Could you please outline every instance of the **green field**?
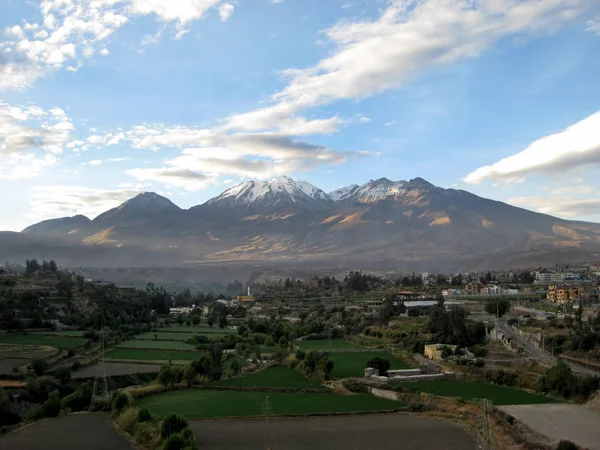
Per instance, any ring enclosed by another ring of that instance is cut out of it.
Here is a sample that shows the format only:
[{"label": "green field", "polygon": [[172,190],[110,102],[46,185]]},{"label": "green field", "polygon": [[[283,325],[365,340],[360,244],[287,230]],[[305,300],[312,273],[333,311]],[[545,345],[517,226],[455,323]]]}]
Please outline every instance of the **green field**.
[{"label": "green field", "polygon": [[0,334],[0,343],[3,344],[32,345],[43,345],[61,348],[73,348],[84,344],[87,340],[81,338],[62,336],[49,336],[37,334],[6,333],[8,334]]},{"label": "green field", "polygon": [[163,332],[179,333],[180,332],[189,332],[195,334],[212,334],[210,333],[226,334],[236,332],[236,330],[225,329],[227,328],[222,329],[217,327],[207,327],[209,326],[200,327],[181,325],[173,325],[171,326],[157,329],[158,331]]},{"label": "green field", "polygon": [[330,340],[310,340],[296,341],[295,343],[301,350],[308,351],[326,351],[330,350],[334,351],[351,350],[359,350],[365,348],[355,344],[339,339]]},{"label": "green field", "polygon": [[483,399],[488,399],[496,406],[507,405],[536,404],[547,403],[558,403],[561,401],[544,396],[513,388],[480,382],[475,382],[444,380],[437,381],[428,381],[403,383],[398,386],[405,390],[409,388],[439,396],[456,397],[464,400]]},{"label": "green field", "polygon": [[32,334],[40,335],[55,336],[79,337],[83,337],[85,331],[36,331],[28,333]]},{"label": "green field", "polygon": [[166,340],[185,341],[194,337],[199,333],[189,332],[163,332],[160,331],[156,332],[148,332],[135,335],[135,340],[155,340],[155,334],[157,339],[158,340]]},{"label": "green field", "polygon": [[321,388],[322,386],[318,383],[308,379],[298,372],[292,369],[285,367],[271,367],[263,371],[245,376],[221,381],[217,383],[220,386],[228,386],[243,387],[247,386],[256,387],[278,387],[301,388]]},{"label": "green field", "polygon": [[333,376],[337,378],[346,378],[351,377],[364,376],[364,371],[367,361],[373,358],[378,357],[389,360],[391,364],[391,369],[397,370],[410,368],[402,359],[398,358],[387,352],[381,352],[365,351],[363,352],[334,352],[329,354],[329,358],[334,362]]},{"label": "green field", "polygon": [[107,359],[139,360],[140,361],[189,361],[198,360],[202,357],[203,353],[199,352],[183,351],[140,350],[124,349],[116,349],[106,354]]},{"label": "green field", "polygon": [[[342,395],[338,394],[259,392],[192,390],[178,390],[143,398],[136,402],[136,406],[149,408],[151,414],[161,417],[171,414],[175,414],[188,418],[205,418],[228,417],[259,416],[264,414],[265,409],[270,410],[273,415],[340,412],[389,411],[402,407],[403,403],[366,395]],[[265,405],[268,397],[268,406]]]},{"label": "green field", "polygon": [[195,350],[195,346],[179,341],[171,341],[149,340],[142,340],[132,339],[119,343],[116,348],[143,349],[174,350],[193,351]]}]

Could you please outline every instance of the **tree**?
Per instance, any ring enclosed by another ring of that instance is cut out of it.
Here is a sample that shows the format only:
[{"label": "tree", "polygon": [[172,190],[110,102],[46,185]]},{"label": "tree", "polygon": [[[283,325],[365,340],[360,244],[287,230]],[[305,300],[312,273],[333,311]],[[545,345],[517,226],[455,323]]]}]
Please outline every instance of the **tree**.
[{"label": "tree", "polygon": [[168,389],[168,388],[172,387],[176,380],[176,374],[173,369],[172,365],[163,365],[160,369],[157,381]]},{"label": "tree", "polygon": [[48,367],[48,362],[47,364],[46,360],[39,358],[35,358],[30,364],[31,369],[33,369],[37,376],[42,376],[46,371]]},{"label": "tree", "polygon": [[207,323],[209,327],[212,327],[215,322],[214,317],[213,315],[209,315],[207,318]]},{"label": "tree", "polygon": [[380,375],[383,375],[390,369],[391,365],[389,360],[384,359],[377,357],[368,360],[365,367],[369,368],[373,368],[378,369]]},{"label": "tree", "polygon": [[222,313],[218,316],[219,323],[218,324],[221,329],[225,328],[227,324],[227,318],[226,314]]},{"label": "tree", "polygon": [[41,405],[40,412],[43,417],[55,417],[59,415],[61,410],[61,404],[60,395],[58,391],[53,391],[50,395],[46,401]]},{"label": "tree", "polygon": [[191,387],[196,379],[197,373],[195,369],[195,365],[192,361],[191,363],[187,365],[184,371],[183,375],[183,379],[186,383],[187,387]]},{"label": "tree", "polygon": [[164,438],[168,438],[168,437],[185,429],[188,428],[188,424],[187,420],[178,416],[174,414],[171,414],[164,419],[161,425],[161,436]]},{"label": "tree", "polygon": [[59,380],[63,385],[67,385],[70,382],[71,378],[71,373],[69,368],[67,367],[63,366],[58,368],[55,372],[55,377],[59,379]]},{"label": "tree", "polygon": [[57,264],[54,260],[51,260],[48,265],[49,270],[52,272],[57,272],[58,269]]},{"label": "tree", "polygon": [[500,299],[502,300],[497,300],[487,301],[485,307],[486,312],[492,315],[498,315],[498,317],[501,317],[510,310],[511,304],[509,300],[505,299]]},{"label": "tree", "polygon": [[271,335],[267,335],[265,338],[264,345],[268,347],[271,347],[275,345],[275,342],[272,336]]}]

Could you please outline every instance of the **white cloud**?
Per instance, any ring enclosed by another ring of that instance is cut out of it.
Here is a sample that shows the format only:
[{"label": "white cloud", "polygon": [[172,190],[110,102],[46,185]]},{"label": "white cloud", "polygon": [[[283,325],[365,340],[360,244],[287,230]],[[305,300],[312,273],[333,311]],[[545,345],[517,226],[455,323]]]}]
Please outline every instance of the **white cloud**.
[{"label": "white cloud", "polygon": [[398,0],[390,0],[388,7],[377,20],[367,20],[352,22],[344,21],[325,31],[325,34],[336,47],[332,55],[320,61],[316,66],[303,69],[289,69],[281,72],[291,80],[286,87],[272,96],[273,105],[229,117],[228,128],[250,129],[259,125],[271,126],[296,115],[299,111],[340,100],[368,97],[405,84],[421,72],[462,59],[475,57],[501,39],[549,32],[583,15],[592,2],[585,0]]},{"label": "white cloud", "polygon": [[481,167],[467,175],[463,180],[471,184],[477,184],[488,180],[509,182],[522,180],[526,175],[537,173],[558,173],[584,166],[598,164],[600,159],[600,112],[597,112],[563,131],[540,139],[534,142],[525,150],[487,166]]},{"label": "white cloud", "polygon": [[90,165],[98,165],[102,164],[102,160],[92,160],[87,163]]},{"label": "white cloud", "polygon": [[536,210],[538,212],[566,218],[600,216],[600,199],[595,198],[591,199],[583,199],[579,197],[567,196],[552,196],[550,197],[516,197],[508,199],[508,203],[518,206]]},{"label": "white cloud", "polygon": [[387,127],[392,126],[397,123],[394,121],[390,121],[388,123],[387,121],[384,125]]},{"label": "white cloud", "polygon": [[188,169],[175,167],[166,167],[162,168],[138,168],[127,171],[127,174],[141,181],[153,181],[168,185],[185,188],[186,190],[193,191],[201,190],[217,182],[217,175],[213,174],[206,174],[198,173]]},{"label": "white cloud", "polygon": [[219,13],[220,19],[224,22],[226,22],[230,17],[234,10],[234,5],[229,3],[225,3],[219,7]]},{"label": "white cloud", "polygon": [[[39,4],[44,29],[37,23],[11,26],[4,29],[4,34],[10,39],[3,43],[4,51],[13,53],[23,58],[12,61],[10,67],[1,67],[7,65],[0,60],[0,89],[25,89],[36,79],[54,70],[64,68],[70,71],[76,71],[81,65],[84,59],[91,57],[98,51],[103,57],[110,53],[103,43],[116,31],[133,17],[141,15],[153,15],[165,23],[174,23],[177,33],[174,39],[179,39],[187,30],[183,30],[183,25],[202,18],[207,11],[220,5],[222,0],[44,0]],[[222,16],[231,14],[233,5],[226,4],[218,11]],[[161,34],[150,35],[150,42],[160,40]]]},{"label": "white cloud", "polygon": [[586,23],[588,27],[587,30],[595,33],[599,35],[600,37],[600,19],[595,19],[597,20],[588,20]]},{"label": "white cloud", "polygon": [[78,214],[84,214],[92,219],[103,212],[116,206],[140,193],[140,189],[130,188],[114,190],[94,189],[83,186],[34,186],[30,201],[32,211],[31,218],[39,220],[57,217],[71,216]]},{"label": "white cloud", "polygon": [[130,160],[130,158],[128,157],[118,157],[114,158],[109,158],[108,161],[111,162],[122,162]]}]

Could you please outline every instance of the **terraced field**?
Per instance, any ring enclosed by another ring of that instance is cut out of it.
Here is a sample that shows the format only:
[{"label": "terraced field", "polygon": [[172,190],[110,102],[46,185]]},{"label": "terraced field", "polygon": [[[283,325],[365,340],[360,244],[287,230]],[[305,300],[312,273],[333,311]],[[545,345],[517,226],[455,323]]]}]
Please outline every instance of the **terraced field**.
[{"label": "terraced field", "polygon": [[266,409],[272,415],[301,414],[317,413],[344,412],[391,411],[404,406],[399,402],[366,395],[347,395],[320,393],[299,393],[220,391],[198,390],[192,390],[171,391],[141,399],[135,403],[140,407],[147,407],[154,416],[163,417],[173,413],[190,419],[197,418],[263,416]]},{"label": "terraced field", "polygon": [[406,369],[411,368],[403,360],[387,352],[381,352],[365,351],[363,352],[333,352],[329,354],[329,358],[334,362],[333,376],[337,378],[346,378],[350,377],[363,376],[367,361],[373,358],[378,357],[389,360],[391,364],[391,369]]},{"label": "terraced field", "polygon": [[36,331],[34,332],[29,332],[29,334],[37,334],[49,336],[57,336],[78,337],[83,337],[85,331]]},{"label": "terraced field", "polygon": [[364,347],[339,339],[330,340],[308,340],[296,341],[295,343],[301,350],[308,351],[332,351],[355,350],[359,350],[364,349]]},{"label": "terraced field", "polygon": [[196,346],[179,341],[144,340],[132,339],[119,343],[116,348],[139,349],[147,349],[170,350],[194,351]]},{"label": "terraced field", "polygon": [[134,336],[136,340],[166,340],[185,341],[194,337],[199,333],[189,332],[166,332],[158,331],[156,332],[152,332],[142,333]]},{"label": "terraced field", "polygon": [[531,393],[518,389],[488,383],[447,380],[439,380],[435,381],[428,381],[405,383],[398,386],[404,389],[413,389],[439,396],[454,397],[461,398],[465,400],[482,399],[489,399],[495,406],[506,405],[541,404],[548,403],[560,403],[560,401],[553,398],[537,394]]},{"label": "terraced field", "polygon": [[161,332],[190,332],[196,334],[218,333],[221,334],[233,333],[237,331],[225,328],[223,329],[215,327],[200,326],[196,327],[195,326],[177,325],[173,325],[171,326],[157,329]]},{"label": "terraced field", "polygon": [[274,387],[297,388],[321,388],[322,386],[318,383],[308,379],[298,372],[292,369],[285,367],[272,367],[263,371],[245,376],[221,381],[216,384],[220,386],[245,387]]},{"label": "terraced field", "polygon": [[0,334],[0,344],[31,345],[42,345],[68,349],[77,347],[85,343],[86,339],[76,337],[60,336],[50,336],[39,334],[9,333],[4,334]]},{"label": "terraced field", "polygon": [[189,361],[198,360],[202,357],[203,353],[199,352],[185,351],[159,350],[144,350],[122,349],[115,349],[108,352],[105,359],[116,360],[145,361],[151,361],[159,363],[170,361]]}]

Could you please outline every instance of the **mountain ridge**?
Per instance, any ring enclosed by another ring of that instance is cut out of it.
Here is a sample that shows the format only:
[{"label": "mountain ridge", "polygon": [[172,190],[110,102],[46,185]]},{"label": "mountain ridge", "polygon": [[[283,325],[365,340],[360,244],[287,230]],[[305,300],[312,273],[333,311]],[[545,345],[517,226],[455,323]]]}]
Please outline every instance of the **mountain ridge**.
[{"label": "mountain ridge", "polygon": [[[21,234],[40,239],[58,239],[77,249],[78,259],[88,259],[80,254],[109,249],[107,255],[115,253],[120,261],[131,259],[133,264],[154,264],[168,260],[175,264],[244,261],[280,261],[284,264],[311,262],[354,261],[356,265],[373,264],[388,266],[428,266],[445,267],[458,264],[466,266],[493,262],[510,265],[514,261],[539,263],[570,255],[584,255],[600,251],[600,224],[569,221],[481,197],[466,191],[438,187],[421,178],[397,181],[382,178],[326,192],[311,184],[286,177],[280,177],[265,182],[247,181],[231,187],[205,203],[183,210],[166,198],[154,193],[143,193],[91,220],[82,216],[44,221],[26,228]],[[29,246],[23,254],[33,257]]]}]

